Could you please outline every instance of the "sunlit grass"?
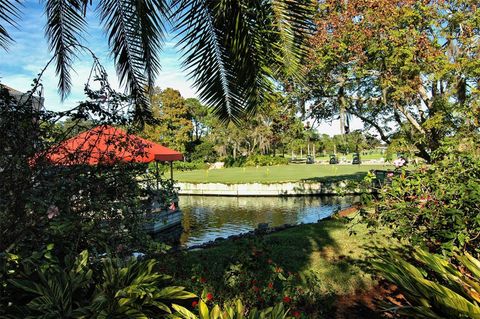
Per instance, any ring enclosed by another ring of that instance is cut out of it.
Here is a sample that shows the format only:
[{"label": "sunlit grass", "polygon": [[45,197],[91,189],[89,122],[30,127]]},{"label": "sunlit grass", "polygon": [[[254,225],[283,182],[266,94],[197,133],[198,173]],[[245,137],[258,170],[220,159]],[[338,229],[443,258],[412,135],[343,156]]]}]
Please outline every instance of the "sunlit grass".
[{"label": "sunlit grass", "polygon": [[[314,276],[315,287],[308,287],[316,289],[320,295],[331,296],[347,295],[371,289],[375,286],[376,282],[368,271],[367,262],[373,254],[369,247],[374,245],[380,248],[393,244],[393,241],[388,239],[388,230],[382,230],[374,234],[363,224],[357,223],[354,217],[325,220],[316,224],[301,225],[269,235],[263,236],[263,244],[268,250],[268,258],[288,272],[298,273],[308,276]],[[232,241],[225,241],[214,247],[206,249],[191,251],[181,254],[177,254],[160,260],[165,270],[176,278],[183,278],[188,285],[191,275],[206,276],[205,288],[209,287],[209,283],[213,284],[216,291],[225,295],[230,295],[227,285],[222,287],[223,277],[231,265],[235,263],[237,258],[242,259],[238,256],[249,256],[251,247],[246,239]]]},{"label": "sunlit grass", "polygon": [[292,164],[285,165],[262,167],[239,167],[208,170],[175,171],[174,175],[174,179],[180,182],[203,183],[223,183],[227,184],[242,183],[270,183],[306,181],[324,180],[362,179],[370,169],[386,169],[392,167],[385,165],[330,165],[308,164]]}]

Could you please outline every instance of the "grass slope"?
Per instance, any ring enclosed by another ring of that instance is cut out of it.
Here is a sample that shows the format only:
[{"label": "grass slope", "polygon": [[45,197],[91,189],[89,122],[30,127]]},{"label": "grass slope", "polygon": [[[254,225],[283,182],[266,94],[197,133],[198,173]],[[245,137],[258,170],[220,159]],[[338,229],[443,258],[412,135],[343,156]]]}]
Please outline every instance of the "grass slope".
[{"label": "grass slope", "polygon": [[392,167],[381,165],[342,165],[293,164],[287,165],[261,167],[238,167],[210,170],[175,171],[174,175],[174,179],[180,182],[201,183],[223,183],[227,184],[244,183],[275,183],[305,181],[338,180],[353,179],[362,179],[370,169],[386,169]]},{"label": "grass slope", "polygon": [[[306,224],[272,234],[253,239],[228,240],[214,247],[202,250],[183,252],[160,258],[162,270],[180,280],[179,284],[184,285],[196,293],[207,291],[224,299],[241,298],[248,304],[263,306],[256,301],[261,297],[266,298],[272,294],[271,290],[265,288],[268,282],[272,282],[272,265],[277,269],[281,269],[283,274],[292,274],[304,279],[295,285],[296,289],[302,288],[300,296],[291,306],[310,313],[307,317],[323,318],[329,314],[338,296],[352,295],[370,290],[377,284],[369,273],[367,261],[371,254],[370,246],[384,247],[389,243],[385,232],[371,234],[365,225],[356,223],[356,219],[338,218],[323,221],[317,224]],[[288,285],[277,292],[280,299],[287,294],[292,296],[292,290]],[[256,286],[261,290],[256,295],[251,292]]]}]

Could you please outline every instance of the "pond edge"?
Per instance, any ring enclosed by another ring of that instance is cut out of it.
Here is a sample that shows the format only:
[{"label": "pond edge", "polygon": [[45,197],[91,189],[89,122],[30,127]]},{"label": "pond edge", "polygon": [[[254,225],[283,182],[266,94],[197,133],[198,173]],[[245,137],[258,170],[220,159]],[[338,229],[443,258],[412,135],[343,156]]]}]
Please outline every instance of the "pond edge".
[{"label": "pond edge", "polygon": [[368,192],[372,192],[371,188],[360,187],[359,181],[345,180],[334,182],[293,182],[266,184],[258,183],[227,184],[219,183],[193,183],[179,182],[175,185],[179,188],[178,195],[226,196],[299,196],[322,195],[356,195]]}]

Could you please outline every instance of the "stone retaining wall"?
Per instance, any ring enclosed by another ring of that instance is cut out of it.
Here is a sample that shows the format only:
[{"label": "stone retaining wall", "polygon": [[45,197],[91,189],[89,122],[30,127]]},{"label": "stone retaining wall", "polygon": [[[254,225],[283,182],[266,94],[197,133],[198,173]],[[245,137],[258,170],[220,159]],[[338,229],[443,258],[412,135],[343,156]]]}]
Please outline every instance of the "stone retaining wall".
[{"label": "stone retaining wall", "polygon": [[290,196],[313,195],[333,195],[341,193],[343,195],[360,193],[360,189],[355,189],[351,187],[347,187],[348,183],[353,183],[350,181],[344,181],[340,182],[330,183],[295,182],[271,184],[252,183],[244,184],[199,183],[177,183],[176,186],[179,187],[179,195],[205,195],[228,196]]}]

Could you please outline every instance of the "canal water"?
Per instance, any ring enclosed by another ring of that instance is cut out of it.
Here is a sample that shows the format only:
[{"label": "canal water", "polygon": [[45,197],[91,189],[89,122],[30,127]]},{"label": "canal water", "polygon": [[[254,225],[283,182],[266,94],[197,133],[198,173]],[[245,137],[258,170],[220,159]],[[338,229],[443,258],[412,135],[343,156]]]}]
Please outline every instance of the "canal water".
[{"label": "canal water", "polygon": [[188,247],[205,243],[220,237],[225,238],[229,236],[248,232],[257,228],[259,223],[267,223],[271,226],[279,226],[285,224],[313,223],[329,216],[341,209],[349,207],[359,197],[349,196],[316,196],[294,197],[231,197],[209,196],[180,196],[179,204],[183,214],[182,225],[184,229],[179,242],[183,246]]}]

